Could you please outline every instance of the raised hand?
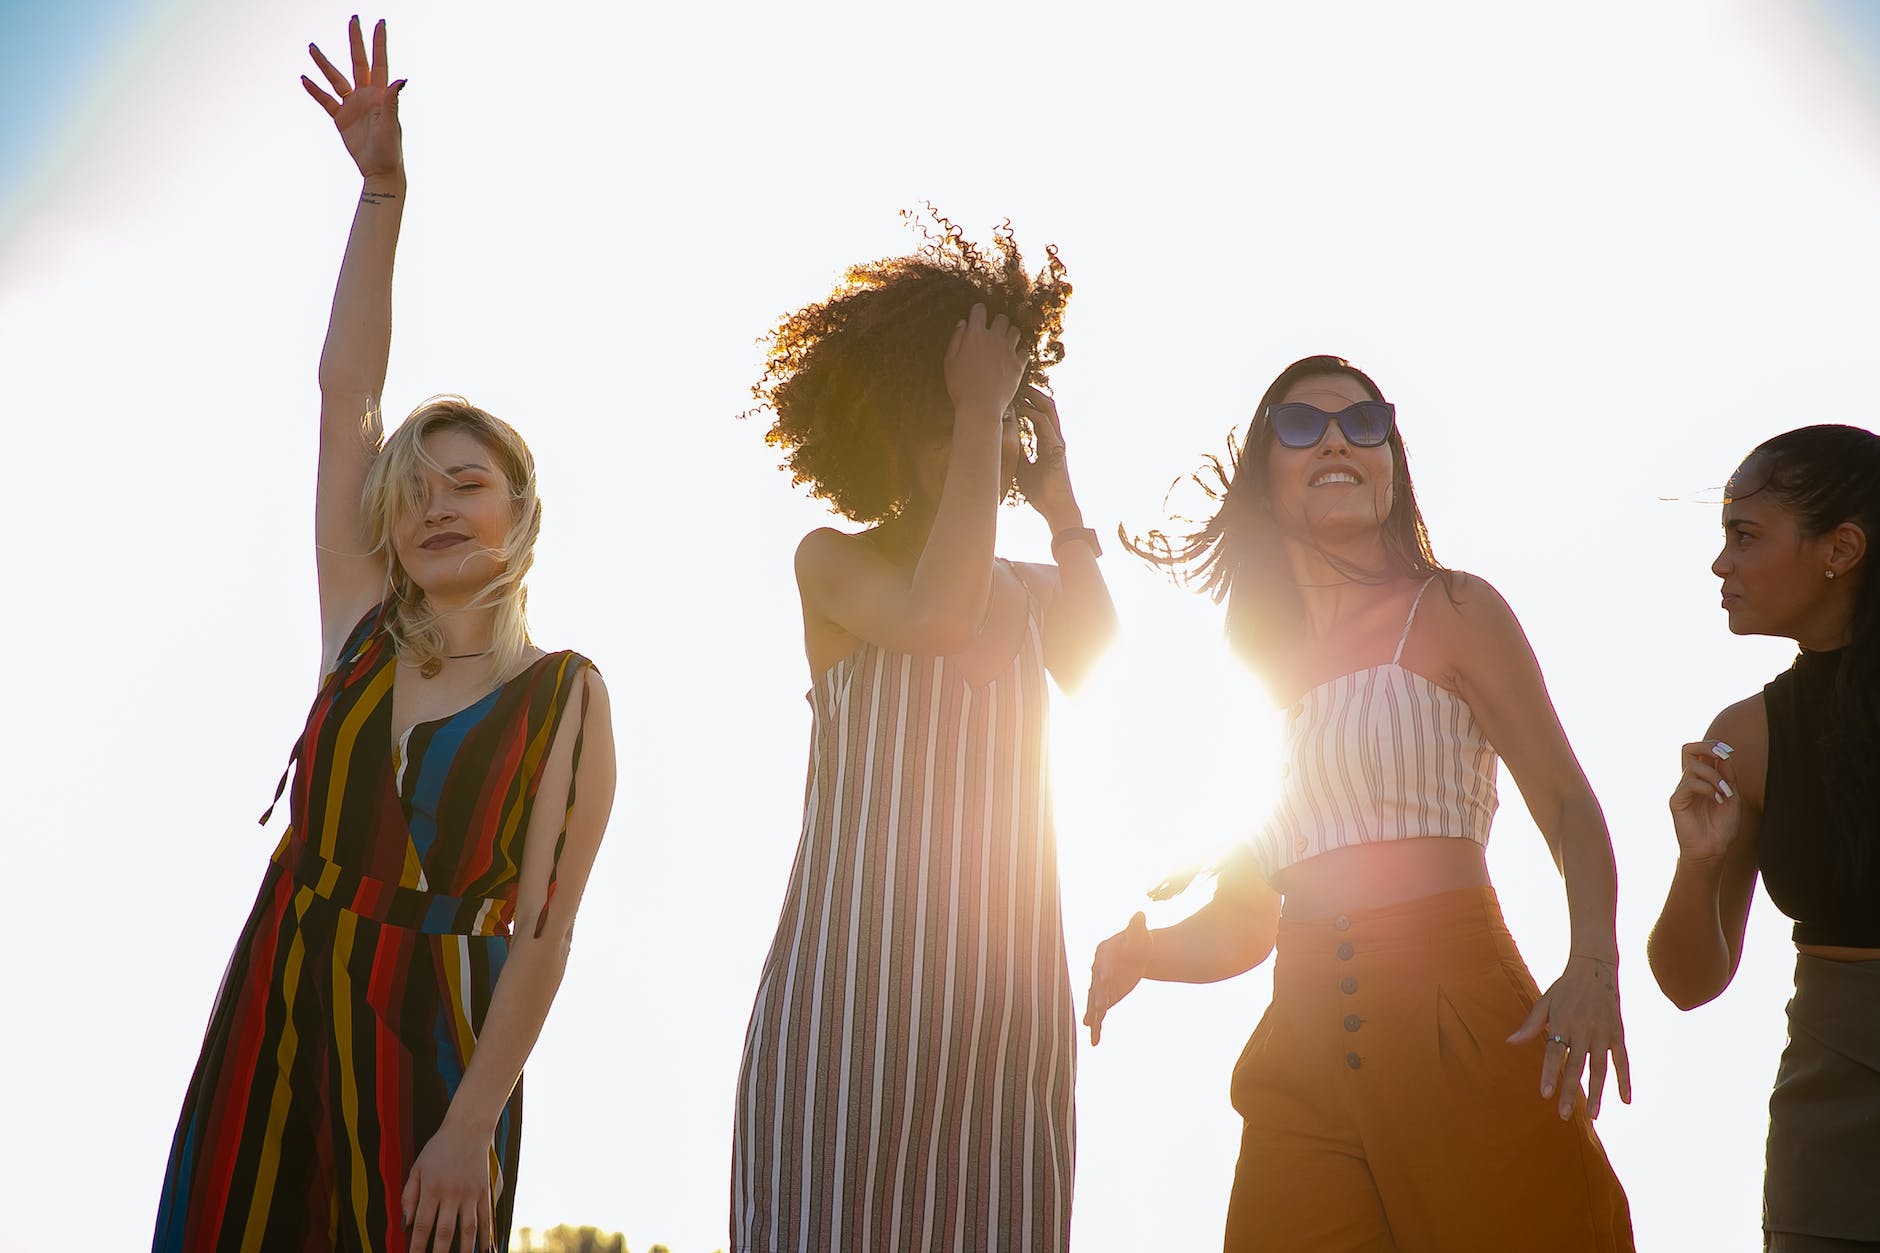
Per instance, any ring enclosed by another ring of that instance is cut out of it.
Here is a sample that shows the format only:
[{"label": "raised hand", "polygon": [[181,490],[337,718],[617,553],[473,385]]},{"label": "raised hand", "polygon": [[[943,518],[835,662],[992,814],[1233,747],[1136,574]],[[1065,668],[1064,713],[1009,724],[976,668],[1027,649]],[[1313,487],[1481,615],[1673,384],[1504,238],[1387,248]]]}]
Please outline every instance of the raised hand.
[{"label": "raised hand", "polygon": [[355,16],[348,25],[352,72],[350,80],[335,67],[316,45],[309,44],[311,56],[337,96],[329,95],[304,74],[301,79],[304,89],[332,118],[362,177],[368,179],[403,178],[402,138],[397,113],[397,99],[406,80],[389,81],[386,23],[381,19],[374,28],[372,54],[368,60],[359,17]]},{"label": "raised hand", "polygon": [[1719,740],[1688,743],[1681,748],[1682,774],[1669,802],[1682,860],[1698,863],[1721,858],[1734,842],[1741,828],[1742,804],[1730,777],[1733,772],[1727,761],[1734,750],[1727,744]]},{"label": "raised hand", "polygon": [[1090,1028],[1092,1045],[1100,1043],[1102,1021],[1109,1010],[1121,1001],[1145,976],[1154,948],[1144,912],[1136,912],[1124,930],[1099,944],[1093,959],[1091,981],[1083,1023]]},{"label": "raised hand", "polygon": [[1072,489],[1066,456],[1066,444],[1054,398],[1035,386],[1027,384],[1018,389],[1015,402],[1019,415],[1029,422],[1034,434],[1034,455],[1025,459],[1017,471],[1018,484],[1028,502],[1056,531],[1070,525],[1081,526],[1081,515]]},{"label": "raised hand", "polygon": [[975,303],[967,317],[957,325],[946,350],[944,365],[945,385],[957,411],[989,422],[988,429],[995,434],[1024,374],[1025,358],[1017,349],[1019,332],[1003,313],[989,319],[985,305]]}]

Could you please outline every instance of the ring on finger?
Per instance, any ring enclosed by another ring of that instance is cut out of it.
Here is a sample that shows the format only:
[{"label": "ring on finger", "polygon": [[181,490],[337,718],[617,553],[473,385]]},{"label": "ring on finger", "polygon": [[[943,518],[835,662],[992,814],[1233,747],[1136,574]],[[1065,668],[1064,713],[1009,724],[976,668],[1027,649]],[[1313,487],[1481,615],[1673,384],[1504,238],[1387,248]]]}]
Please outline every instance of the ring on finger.
[{"label": "ring on finger", "polygon": [[1560,1045],[1567,1048],[1572,1048],[1570,1040],[1563,1036],[1556,1034],[1550,1034],[1546,1037],[1548,1042]]}]

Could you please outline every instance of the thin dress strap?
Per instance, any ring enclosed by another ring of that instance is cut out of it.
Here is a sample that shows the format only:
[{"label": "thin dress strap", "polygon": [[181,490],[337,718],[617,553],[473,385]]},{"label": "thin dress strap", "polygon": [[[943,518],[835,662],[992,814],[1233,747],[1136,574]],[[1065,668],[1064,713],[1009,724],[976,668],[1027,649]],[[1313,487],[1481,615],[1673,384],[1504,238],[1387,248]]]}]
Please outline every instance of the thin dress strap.
[{"label": "thin dress strap", "polygon": [[1429,586],[1436,580],[1437,576],[1433,574],[1421,586],[1407,616],[1390,664],[1395,665],[1399,663],[1403,649],[1409,636],[1420,603]]},{"label": "thin dress strap", "polygon": [[[1020,587],[1026,600],[1028,618],[1035,618],[1038,604],[1037,599],[1028,580],[1009,559],[994,556],[994,569],[1001,565],[1005,567]],[[996,580],[988,597],[986,611],[974,634],[976,640],[982,635],[992,619],[997,597]]]},{"label": "thin dress strap", "polygon": [[998,562],[1006,567],[1023,591],[1026,600],[1028,616],[1036,618],[1039,607],[1039,601],[1029,580],[1019,569],[1016,563],[1004,558],[996,558]]}]

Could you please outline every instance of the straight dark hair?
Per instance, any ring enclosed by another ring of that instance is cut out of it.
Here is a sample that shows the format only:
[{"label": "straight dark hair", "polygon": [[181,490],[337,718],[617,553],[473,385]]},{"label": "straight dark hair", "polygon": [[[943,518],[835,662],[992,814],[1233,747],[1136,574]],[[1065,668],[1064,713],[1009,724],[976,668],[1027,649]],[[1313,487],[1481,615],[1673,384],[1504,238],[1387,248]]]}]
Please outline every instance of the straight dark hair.
[{"label": "straight dark hair", "polygon": [[1761,474],[1749,491],[1733,493],[1738,499],[1768,491],[1796,519],[1804,536],[1815,538],[1846,522],[1862,529],[1870,546],[1861,563],[1848,573],[1858,580],[1848,644],[1842,652],[1833,687],[1823,752],[1827,767],[1827,795],[1833,818],[1832,829],[1854,867],[1862,865],[1876,854],[1869,844],[1875,789],[1880,787],[1880,581],[1871,569],[1875,545],[1880,543],[1880,435],[1855,426],[1828,424],[1795,429],[1768,439],[1745,462],[1760,462]]},{"label": "straight dark hair", "polygon": [[[1288,560],[1283,533],[1271,514],[1270,451],[1276,441],[1267,413],[1300,381],[1340,375],[1356,380],[1373,400],[1386,399],[1371,377],[1338,356],[1312,355],[1288,365],[1264,392],[1241,442],[1229,431],[1226,459],[1213,455],[1190,477],[1218,507],[1199,530],[1172,540],[1158,528],[1134,538],[1119,528],[1119,537],[1131,552],[1166,571],[1178,582],[1226,603],[1225,631],[1234,650],[1258,673],[1268,678],[1279,654],[1297,641],[1304,624],[1303,601]],[[1435,559],[1416,497],[1400,432],[1394,426],[1387,441],[1393,455],[1393,509],[1383,522],[1384,569],[1359,569],[1329,553],[1323,554],[1341,574],[1359,582],[1382,582],[1395,577],[1449,573]]]}]

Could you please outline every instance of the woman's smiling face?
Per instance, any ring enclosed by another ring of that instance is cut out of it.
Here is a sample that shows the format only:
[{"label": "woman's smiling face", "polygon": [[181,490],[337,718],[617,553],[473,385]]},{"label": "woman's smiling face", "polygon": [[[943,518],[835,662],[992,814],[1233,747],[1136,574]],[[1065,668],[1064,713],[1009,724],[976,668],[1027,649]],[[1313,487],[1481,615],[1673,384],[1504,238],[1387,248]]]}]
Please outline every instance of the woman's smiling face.
[{"label": "woman's smiling face", "polygon": [[[1272,440],[1267,459],[1273,516],[1284,531],[1323,540],[1352,537],[1381,528],[1393,505],[1394,452],[1388,442],[1370,448],[1350,445],[1336,421],[1330,421],[1318,443],[1310,448],[1290,448]],[[1334,415],[1353,404],[1376,399],[1358,378],[1336,373],[1304,378],[1290,387],[1279,403],[1302,403]]]},{"label": "woman's smiling face", "polygon": [[501,553],[515,520],[514,493],[494,454],[481,441],[462,429],[443,427],[424,434],[421,444],[427,463],[422,468],[418,502],[404,509],[394,528],[394,548],[401,567],[435,604],[455,603],[473,597],[501,568],[494,554]]}]

